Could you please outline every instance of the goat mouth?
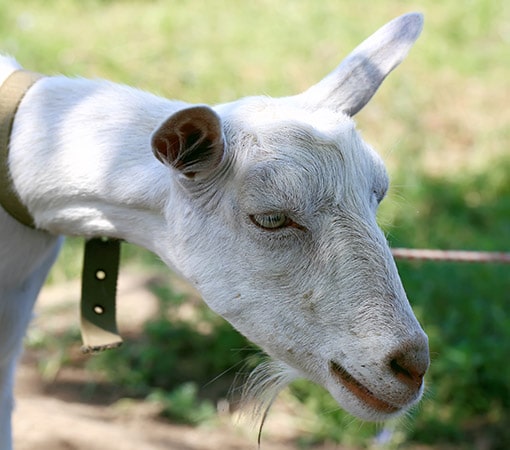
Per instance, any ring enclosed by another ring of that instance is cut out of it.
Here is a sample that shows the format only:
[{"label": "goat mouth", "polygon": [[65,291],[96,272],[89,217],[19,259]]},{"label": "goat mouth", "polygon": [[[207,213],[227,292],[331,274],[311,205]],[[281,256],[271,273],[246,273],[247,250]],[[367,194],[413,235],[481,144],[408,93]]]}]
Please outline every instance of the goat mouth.
[{"label": "goat mouth", "polygon": [[379,398],[374,394],[365,386],[351,375],[346,369],[339,364],[333,361],[330,361],[330,370],[333,376],[345,387],[360,400],[364,403],[373,408],[373,409],[386,414],[390,414],[398,412],[401,408],[391,404]]}]

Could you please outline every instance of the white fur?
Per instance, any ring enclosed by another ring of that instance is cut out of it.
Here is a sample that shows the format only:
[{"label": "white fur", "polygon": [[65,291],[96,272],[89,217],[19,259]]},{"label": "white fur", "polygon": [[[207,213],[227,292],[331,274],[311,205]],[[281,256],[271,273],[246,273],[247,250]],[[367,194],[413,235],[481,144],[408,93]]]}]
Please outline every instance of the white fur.
[{"label": "white fur", "polygon": [[[375,218],[377,206],[387,188],[387,175],[379,156],[361,140],[350,117],[366,104],[390,70],[401,61],[421,30],[421,15],[411,14],[395,19],[362,44],[325,79],[301,95],[279,99],[254,97],[211,108],[163,99],[134,89],[104,81],[48,77],[38,81],[26,94],[17,113],[11,138],[9,165],[16,190],[42,232],[28,229],[0,211],[0,449],[9,449],[13,369],[33,303],[58,250],[61,235],[119,237],[153,251],[199,289],[208,305],[274,358],[282,375],[271,374],[272,380],[287,380],[301,375],[325,386],[345,409],[364,419],[381,420],[403,411],[419,400],[423,389],[421,379],[428,366],[427,339],[410,308],[389,249]],[[252,217],[284,213],[290,224],[274,231],[256,227]],[[13,59],[0,56],[0,82],[19,66]],[[350,374],[347,382],[333,369],[339,365]],[[395,408],[389,412],[381,409],[377,399]],[[209,144],[191,142],[198,136]]]}]

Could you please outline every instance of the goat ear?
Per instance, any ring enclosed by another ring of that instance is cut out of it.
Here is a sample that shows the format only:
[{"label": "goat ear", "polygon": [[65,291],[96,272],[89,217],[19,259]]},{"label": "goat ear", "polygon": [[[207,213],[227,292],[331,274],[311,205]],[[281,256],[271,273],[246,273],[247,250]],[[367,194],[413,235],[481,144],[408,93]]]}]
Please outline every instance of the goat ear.
[{"label": "goat ear", "polygon": [[423,25],[423,16],[419,13],[411,13],[396,18],[385,25],[355,48],[341,63],[338,67],[321,81],[296,97],[307,106],[312,108],[325,107],[353,116],[365,106],[375,93],[385,78],[405,57],[420,33]]},{"label": "goat ear", "polygon": [[217,167],[221,162],[224,151],[224,142],[220,117],[212,109],[206,106],[195,106],[178,111],[168,118],[152,135],[151,142],[154,154],[162,163],[170,165],[185,175],[189,178],[204,177]]}]

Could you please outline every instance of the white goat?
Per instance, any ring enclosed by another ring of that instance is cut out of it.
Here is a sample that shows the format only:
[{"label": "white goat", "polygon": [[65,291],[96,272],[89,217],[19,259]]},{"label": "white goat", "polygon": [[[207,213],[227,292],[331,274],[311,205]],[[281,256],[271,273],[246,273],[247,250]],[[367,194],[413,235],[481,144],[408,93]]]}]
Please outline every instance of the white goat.
[{"label": "white goat", "polygon": [[[61,235],[118,237],[151,250],[198,288],[208,305],[277,361],[276,385],[304,376],[324,386],[345,410],[366,420],[383,420],[404,411],[419,400],[429,362],[427,338],[412,313],[385,238],[376,223],[376,208],[387,191],[388,179],[381,159],[359,136],[351,117],[366,105],[388,73],[402,61],[422,29],[421,14],[408,14],[393,20],[357,47],[330,75],[300,95],[283,98],[253,97],[213,107],[166,100],[128,87],[106,82],[56,76],[40,78],[25,94],[15,116],[10,141],[8,168],[17,195],[33,217],[37,230],[24,226],[0,208],[0,450],[11,449],[10,422],[14,368],[34,302],[60,247]],[[0,57],[0,86],[19,66],[12,58]]]}]

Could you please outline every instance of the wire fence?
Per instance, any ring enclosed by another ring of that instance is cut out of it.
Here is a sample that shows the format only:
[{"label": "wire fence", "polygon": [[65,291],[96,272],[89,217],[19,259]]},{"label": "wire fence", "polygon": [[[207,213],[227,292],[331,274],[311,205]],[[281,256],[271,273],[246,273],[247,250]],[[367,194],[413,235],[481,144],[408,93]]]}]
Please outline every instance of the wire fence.
[{"label": "wire fence", "polygon": [[510,253],[502,252],[490,252],[472,251],[450,250],[417,249],[395,248],[391,250],[395,259],[418,260],[441,261],[476,263],[491,263],[510,264]]}]

